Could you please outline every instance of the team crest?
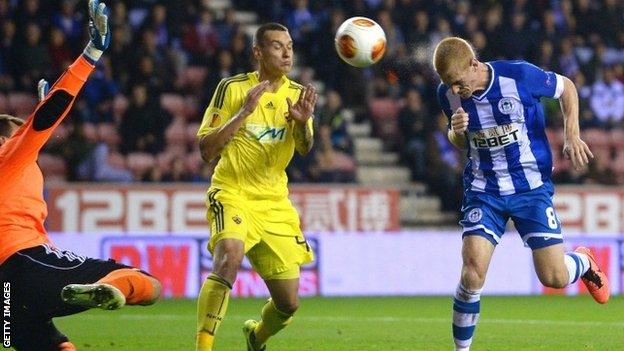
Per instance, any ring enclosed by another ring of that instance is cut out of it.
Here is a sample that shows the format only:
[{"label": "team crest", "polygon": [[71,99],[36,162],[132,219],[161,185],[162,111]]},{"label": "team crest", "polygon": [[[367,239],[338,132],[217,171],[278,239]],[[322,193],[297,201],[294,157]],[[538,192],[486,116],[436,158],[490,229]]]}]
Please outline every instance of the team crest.
[{"label": "team crest", "polygon": [[498,108],[501,113],[505,114],[509,114],[514,111],[515,107],[515,103],[513,99],[505,97],[501,99],[498,103]]},{"label": "team crest", "polygon": [[240,225],[242,223],[242,219],[237,215],[234,215],[232,218],[232,219],[236,224]]},{"label": "team crest", "polygon": [[474,208],[468,213],[467,218],[470,222],[475,223],[480,221],[482,217],[482,210],[479,208]]}]

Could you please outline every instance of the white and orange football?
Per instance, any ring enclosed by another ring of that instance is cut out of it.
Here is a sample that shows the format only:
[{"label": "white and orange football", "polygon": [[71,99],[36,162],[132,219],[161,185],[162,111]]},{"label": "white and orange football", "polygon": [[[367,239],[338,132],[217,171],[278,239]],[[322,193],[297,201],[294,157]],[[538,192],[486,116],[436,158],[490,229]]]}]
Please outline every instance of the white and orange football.
[{"label": "white and orange football", "polygon": [[341,59],[350,65],[357,67],[367,67],[377,62],[383,57],[386,47],[386,39],[385,34],[381,26],[371,19],[364,17],[352,17],[343,22],[336,32],[335,39],[335,47],[337,52]]}]

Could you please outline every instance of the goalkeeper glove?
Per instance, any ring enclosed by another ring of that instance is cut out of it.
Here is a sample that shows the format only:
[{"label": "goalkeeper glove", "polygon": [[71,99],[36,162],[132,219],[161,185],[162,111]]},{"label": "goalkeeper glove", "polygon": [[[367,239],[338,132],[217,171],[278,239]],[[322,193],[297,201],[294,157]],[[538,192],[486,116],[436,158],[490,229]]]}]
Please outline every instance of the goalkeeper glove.
[{"label": "goalkeeper glove", "polygon": [[99,0],[89,0],[88,7],[89,5],[89,27],[90,41],[87,45],[83,53],[88,58],[94,63],[98,61],[102,54],[109,46],[111,39],[111,31],[109,23],[109,11],[107,7],[104,3],[100,3]]}]

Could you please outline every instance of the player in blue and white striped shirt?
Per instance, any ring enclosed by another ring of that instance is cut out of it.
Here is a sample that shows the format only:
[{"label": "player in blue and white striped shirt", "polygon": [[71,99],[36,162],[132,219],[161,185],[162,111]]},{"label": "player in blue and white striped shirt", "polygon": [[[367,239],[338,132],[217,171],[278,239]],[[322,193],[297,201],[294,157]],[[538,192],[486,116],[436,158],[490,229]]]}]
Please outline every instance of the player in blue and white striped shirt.
[{"label": "player in blue and white striped shirt", "polygon": [[463,228],[463,264],[460,281],[454,298],[453,329],[456,350],[469,350],[480,309],[480,296],[486,273],[495,247],[504,233],[508,220],[512,219],[526,246],[532,249],[535,268],[540,281],[547,287],[562,288],[581,278],[598,303],[607,303],[609,296],[609,286],[606,275],[601,271],[590,251],[584,247],[565,253],[560,223],[556,216],[552,201],[554,189],[551,179],[552,157],[545,131],[545,119],[540,97],[559,99],[564,117],[565,142],[563,151],[577,169],[585,167],[593,156],[587,145],[580,138],[578,115],[578,96],[574,83],[567,78],[552,72],[545,71],[525,61],[503,61],[479,62],[470,44],[461,38],[451,37],[443,40],[437,45],[434,55],[434,66],[443,83],[438,87],[438,100],[449,121],[448,137],[456,147],[467,150],[468,160],[464,173],[463,219],[459,222]]}]

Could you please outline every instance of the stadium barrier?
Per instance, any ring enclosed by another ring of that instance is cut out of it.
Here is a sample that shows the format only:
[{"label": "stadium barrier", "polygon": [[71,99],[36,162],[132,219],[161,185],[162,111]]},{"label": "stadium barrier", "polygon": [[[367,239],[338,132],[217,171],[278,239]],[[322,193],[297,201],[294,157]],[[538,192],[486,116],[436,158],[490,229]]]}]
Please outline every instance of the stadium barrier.
[{"label": "stadium barrier", "polygon": [[[64,232],[138,232],[207,233],[207,226],[205,216],[206,185],[185,183],[148,185],[142,184],[65,183],[47,186],[45,195],[49,210],[46,226],[49,231]],[[302,229],[308,231],[353,231],[374,232],[395,231],[400,229],[399,216],[399,190],[392,188],[346,186],[308,186],[290,187],[290,198],[300,214]]]},{"label": "stadium barrier", "polygon": [[[139,232],[205,233],[207,229],[205,218],[205,198],[206,184],[144,184],[60,183],[46,187],[46,198],[49,208],[49,215],[46,225],[49,231],[64,232]],[[327,186],[294,185],[290,189],[290,198],[300,213],[303,230],[310,231],[339,232],[345,231],[380,232],[396,231],[400,229],[399,214],[399,190],[391,187],[353,186],[342,185]],[[624,237],[624,189],[619,187],[558,186],[554,200],[555,206],[566,236]]]}]

